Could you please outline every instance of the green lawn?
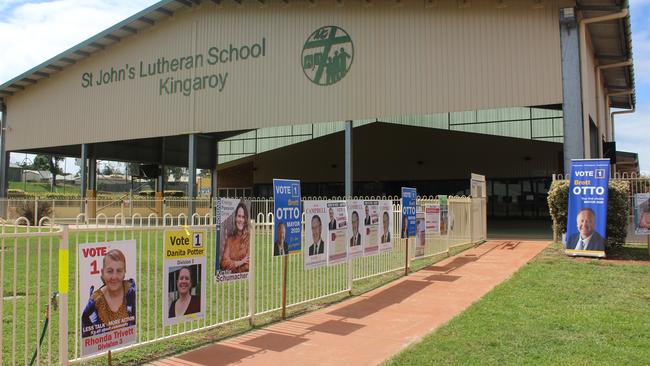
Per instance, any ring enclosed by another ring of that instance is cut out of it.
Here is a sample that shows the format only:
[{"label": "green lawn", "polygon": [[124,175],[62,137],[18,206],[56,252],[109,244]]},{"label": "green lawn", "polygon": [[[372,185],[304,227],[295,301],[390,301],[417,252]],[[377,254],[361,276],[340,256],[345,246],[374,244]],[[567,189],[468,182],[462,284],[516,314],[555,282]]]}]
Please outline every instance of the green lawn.
[{"label": "green lawn", "polygon": [[[449,323],[388,361],[387,365],[650,365],[650,265],[612,263],[606,260],[572,259],[564,256],[559,245],[553,245],[540,254],[537,258]],[[630,246],[616,253],[616,257],[630,259],[650,261],[646,247]]]},{"label": "green lawn", "polygon": [[[9,181],[9,189],[17,189],[22,190],[25,192],[33,192],[38,193],[51,192],[51,187],[50,183],[30,182],[25,182]],[[80,193],[80,188],[77,184],[76,186],[70,183],[63,184],[63,182],[57,182],[55,189],[56,193]]]}]

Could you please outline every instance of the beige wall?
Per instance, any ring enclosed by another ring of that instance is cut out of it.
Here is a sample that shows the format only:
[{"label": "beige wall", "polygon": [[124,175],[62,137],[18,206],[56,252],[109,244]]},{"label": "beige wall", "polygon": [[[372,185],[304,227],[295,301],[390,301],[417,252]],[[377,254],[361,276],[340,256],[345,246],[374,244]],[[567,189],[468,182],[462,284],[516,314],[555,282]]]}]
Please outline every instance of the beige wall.
[{"label": "beige wall", "polygon": [[[455,0],[440,0],[434,8],[425,8],[422,1],[405,1],[403,8],[379,1],[368,7],[354,1],[338,8],[333,1],[320,1],[313,7],[301,2],[287,6],[274,2],[262,8],[258,2],[247,2],[241,7],[227,5],[220,8],[209,2],[175,14],[172,18],[104,50],[8,98],[7,150],[12,150],[200,132],[210,132],[351,119],[379,118],[504,107],[562,103],[558,8],[557,1],[549,0],[543,9],[533,9],[529,1],[511,1],[509,8],[497,9],[493,1],[472,1],[472,7],[459,9]],[[201,53],[207,58],[207,48],[258,43],[265,38],[266,55],[260,58],[193,69],[82,89],[82,75],[87,72],[98,74],[99,70],[136,65],[151,62],[162,56],[169,58]],[[325,25],[335,25],[347,30],[354,43],[354,60],[349,73],[340,82],[328,87],[315,85],[306,78],[301,67],[301,52],[305,41],[313,31]],[[223,91],[209,89],[196,92],[188,97],[180,95],[159,95],[159,81],[169,76],[179,79],[228,72],[228,77]]]}]

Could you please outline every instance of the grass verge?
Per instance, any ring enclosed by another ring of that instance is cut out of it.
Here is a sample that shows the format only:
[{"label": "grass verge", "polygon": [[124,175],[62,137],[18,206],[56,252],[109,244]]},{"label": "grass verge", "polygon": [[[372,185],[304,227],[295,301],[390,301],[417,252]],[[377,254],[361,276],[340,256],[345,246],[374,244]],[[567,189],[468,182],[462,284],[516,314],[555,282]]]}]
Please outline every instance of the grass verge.
[{"label": "grass verge", "polygon": [[[549,247],[534,260],[450,322],[386,362],[387,365],[597,365],[648,364],[650,357],[650,266],[650,256],[634,246],[626,247],[616,254],[616,260],[575,259],[564,256],[561,246],[556,244]],[[639,263],[624,262],[617,259],[634,259]]]}]

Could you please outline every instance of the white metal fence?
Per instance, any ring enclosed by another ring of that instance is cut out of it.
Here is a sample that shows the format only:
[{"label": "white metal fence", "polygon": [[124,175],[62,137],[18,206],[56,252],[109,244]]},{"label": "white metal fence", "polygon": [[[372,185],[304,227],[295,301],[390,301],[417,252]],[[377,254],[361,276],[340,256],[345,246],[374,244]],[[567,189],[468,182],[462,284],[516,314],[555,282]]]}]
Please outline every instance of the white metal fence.
[{"label": "white metal fence", "polygon": [[[206,229],[208,234],[207,243],[216,243],[214,219],[210,212],[192,215],[167,213],[163,216],[136,213],[128,217],[120,212],[111,217],[101,214],[90,224],[82,214],[71,224],[59,224],[42,217],[38,226],[30,226],[24,217],[12,223],[0,225],[0,351],[0,365],[29,364],[33,358],[36,364],[80,362],[80,302],[84,295],[79,287],[78,244],[132,239],[136,241],[138,290],[137,302],[137,343],[125,349],[160,341],[199,330],[213,328],[244,319],[254,322],[255,318],[282,309],[284,258],[272,256],[273,200],[254,199],[252,205],[252,229],[250,274],[248,279],[221,283],[208,280],[205,318],[180,325],[166,326],[162,325],[163,231],[172,227],[187,225],[192,229]],[[288,308],[339,294],[348,293],[362,281],[384,274],[405,269],[414,259],[414,239],[408,240],[408,259],[406,255],[407,240],[395,239],[393,251],[372,256],[357,258],[345,263],[309,270],[304,269],[302,253],[288,256],[286,302]],[[427,235],[425,251],[420,258],[448,254],[450,248],[471,244],[484,240],[485,211],[483,201],[464,197],[450,197],[448,201],[449,215],[449,229],[447,235]],[[401,232],[400,201],[394,200],[394,233]],[[207,268],[213,268],[217,245],[210,245],[207,255]],[[434,197],[419,199],[418,204],[438,202]],[[49,315],[47,328],[44,323]]]}]

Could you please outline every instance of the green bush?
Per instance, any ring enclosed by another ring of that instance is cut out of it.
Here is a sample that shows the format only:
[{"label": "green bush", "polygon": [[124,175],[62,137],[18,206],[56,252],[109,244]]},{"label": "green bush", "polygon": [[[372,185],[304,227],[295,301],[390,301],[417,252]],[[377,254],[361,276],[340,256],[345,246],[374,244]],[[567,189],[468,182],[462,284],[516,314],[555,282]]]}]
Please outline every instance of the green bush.
[{"label": "green bush", "polygon": [[8,189],[7,192],[9,198],[22,198],[26,197],[26,192],[20,189]]},{"label": "green bush", "polygon": [[[164,191],[164,197],[172,197],[176,198],[185,196],[185,192],[184,191],[176,190],[166,190],[168,191]],[[151,190],[143,190],[138,193],[139,196],[144,197],[155,197],[155,192]]]},{"label": "green bush", "polygon": [[[610,180],[608,194],[608,206],[606,234],[607,240],[606,248],[618,248],[624,245],[626,239],[629,209],[629,204],[628,200],[629,192],[629,184],[624,181],[618,181]],[[569,181],[554,181],[552,184],[548,194],[548,202],[550,214],[553,220],[553,224],[554,238],[560,238],[562,234],[566,232],[567,228],[568,195],[569,191]]]}]

